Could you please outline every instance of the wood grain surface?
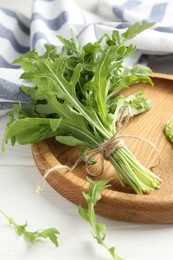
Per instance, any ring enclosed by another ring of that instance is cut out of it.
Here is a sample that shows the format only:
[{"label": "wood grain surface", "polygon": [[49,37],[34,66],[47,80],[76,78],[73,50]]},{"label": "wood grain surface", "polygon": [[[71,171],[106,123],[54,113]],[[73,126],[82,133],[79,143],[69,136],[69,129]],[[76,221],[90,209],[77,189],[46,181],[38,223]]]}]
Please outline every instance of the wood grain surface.
[{"label": "wood grain surface", "polygon": [[[111,187],[102,191],[102,198],[96,206],[96,213],[112,219],[145,223],[173,223],[173,147],[166,138],[163,132],[164,125],[169,116],[173,115],[173,75],[153,74],[154,88],[146,84],[137,84],[124,91],[123,94],[127,95],[143,89],[145,90],[145,96],[152,99],[153,105],[151,110],[132,119],[120,134],[125,134],[134,135],[148,140],[156,145],[161,155],[161,163],[154,171],[162,180],[161,189],[152,191],[150,194],[142,195],[136,195],[128,186],[122,187],[117,178],[114,168],[106,161],[103,175],[98,178],[103,179],[112,177]],[[76,204],[81,204],[86,207],[81,191],[87,192],[89,185],[86,179],[85,164],[81,162],[73,172],[62,169],[52,171],[46,179],[49,184],[59,193],[67,199]],[[43,176],[49,168],[59,165],[67,165],[72,166],[79,156],[79,152],[78,148],[70,147],[61,144],[52,140],[48,140],[37,144],[32,145],[33,156],[40,172]],[[124,142],[136,156],[142,164],[149,168],[156,164],[158,159],[158,155],[151,146],[139,140],[129,139]],[[91,167],[92,171],[97,171],[98,164]]]}]

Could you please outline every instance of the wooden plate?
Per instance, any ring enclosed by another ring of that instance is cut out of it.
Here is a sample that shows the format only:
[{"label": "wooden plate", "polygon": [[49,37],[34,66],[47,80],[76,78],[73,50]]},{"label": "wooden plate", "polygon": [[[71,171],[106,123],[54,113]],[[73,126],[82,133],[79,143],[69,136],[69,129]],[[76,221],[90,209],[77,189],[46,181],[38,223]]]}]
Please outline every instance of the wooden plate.
[{"label": "wooden plate", "polygon": [[[155,86],[154,88],[146,84],[137,84],[125,91],[124,95],[132,93],[141,89],[145,89],[145,95],[153,100],[153,106],[151,110],[133,119],[120,134],[127,134],[145,138],[156,145],[160,152],[161,156],[161,163],[154,171],[163,181],[160,190],[156,190],[146,195],[135,195],[128,186],[124,188],[120,185],[113,167],[106,161],[103,175],[98,178],[103,179],[113,177],[111,188],[105,189],[102,193],[102,198],[96,206],[96,213],[113,219],[145,223],[173,223],[173,148],[166,138],[163,132],[163,127],[169,116],[173,115],[173,76],[158,74],[154,74],[153,79]],[[73,172],[62,169],[53,171],[46,179],[49,184],[58,192],[66,198],[76,204],[81,204],[86,207],[81,191],[87,192],[89,185],[86,179],[85,165],[81,162]],[[69,147],[60,144],[52,140],[48,140],[37,144],[33,144],[32,147],[33,156],[37,166],[43,176],[49,168],[63,164],[73,165],[79,156],[79,152],[77,148]],[[157,162],[158,158],[158,154],[146,143],[135,139],[124,140],[130,149],[145,166],[149,168]],[[98,164],[92,167],[92,171],[97,171]]]}]

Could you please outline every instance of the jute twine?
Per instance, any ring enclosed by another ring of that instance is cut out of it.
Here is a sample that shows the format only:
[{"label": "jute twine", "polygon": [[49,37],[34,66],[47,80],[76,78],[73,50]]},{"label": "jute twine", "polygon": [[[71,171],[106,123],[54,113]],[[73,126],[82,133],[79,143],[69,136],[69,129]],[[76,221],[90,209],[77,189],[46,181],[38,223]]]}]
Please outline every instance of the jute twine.
[{"label": "jute twine", "polygon": [[[116,134],[115,134],[108,140],[104,142],[98,147],[94,149],[90,150],[85,153],[86,158],[87,158],[85,162],[86,172],[89,175],[93,177],[97,177],[103,174],[104,168],[104,163],[105,159],[107,161],[114,152],[121,147],[125,147],[125,144],[123,139],[128,138],[130,138],[137,139],[149,144],[155,151],[158,155],[159,161],[158,159],[158,163],[152,166],[151,169],[155,168],[159,165],[161,160],[161,156],[159,151],[153,143],[143,138],[132,135],[117,135],[120,131],[129,121],[131,117],[131,111],[129,106],[125,106],[123,110],[119,119],[116,124]],[[45,185],[45,181],[50,174],[55,171],[60,170],[66,170],[66,172],[70,171],[72,172],[83,159],[83,157],[79,157],[72,167],[70,167],[66,165],[56,165],[53,167],[48,169],[45,173],[41,181],[37,186],[36,184],[36,192],[39,193],[43,189]],[[93,173],[90,169],[90,160],[97,155],[101,156],[100,157],[100,170],[97,174]]]}]

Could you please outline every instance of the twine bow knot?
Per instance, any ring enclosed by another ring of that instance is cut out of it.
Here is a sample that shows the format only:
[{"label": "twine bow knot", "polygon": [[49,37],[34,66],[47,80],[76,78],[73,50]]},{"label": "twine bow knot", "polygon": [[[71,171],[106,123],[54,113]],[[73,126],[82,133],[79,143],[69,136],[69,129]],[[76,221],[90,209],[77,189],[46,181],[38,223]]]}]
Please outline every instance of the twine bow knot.
[{"label": "twine bow knot", "polygon": [[[114,134],[110,139],[105,142],[102,143],[99,147],[92,150],[86,153],[86,154],[88,157],[86,161],[86,171],[88,175],[95,177],[102,175],[102,174],[104,170],[104,160],[109,160],[110,156],[119,148],[124,146],[124,142],[119,136],[118,138],[116,134]],[[89,163],[92,157],[93,157],[98,154],[100,155],[100,170],[98,174],[94,174],[89,168]]]}]

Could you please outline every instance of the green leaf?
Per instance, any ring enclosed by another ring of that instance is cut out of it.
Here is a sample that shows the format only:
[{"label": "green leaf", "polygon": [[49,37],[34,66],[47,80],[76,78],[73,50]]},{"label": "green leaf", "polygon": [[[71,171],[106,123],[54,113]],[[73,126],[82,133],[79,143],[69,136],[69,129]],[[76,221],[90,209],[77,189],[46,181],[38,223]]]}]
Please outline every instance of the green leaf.
[{"label": "green leaf", "polygon": [[120,46],[122,43],[122,38],[119,32],[120,31],[114,30],[112,34],[112,39],[113,41],[116,46]]},{"label": "green leaf", "polygon": [[80,216],[85,220],[89,222],[90,220],[90,216],[88,215],[88,211],[85,209],[80,205],[79,204],[79,208],[78,208]]},{"label": "green leaf", "polygon": [[58,247],[58,243],[57,236],[58,235],[61,233],[55,228],[49,228],[47,229],[46,229],[40,232],[39,235],[40,239],[41,237],[45,238],[49,238],[56,247]]},{"label": "green leaf", "polygon": [[67,47],[68,51],[70,51],[74,52],[78,54],[81,54],[81,50],[80,50],[76,36],[73,30],[71,30],[71,32],[72,38],[69,40],[66,39],[59,35],[58,37],[57,35],[58,38],[64,45],[65,46]]},{"label": "green leaf", "polygon": [[56,136],[55,139],[59,142],[66,145],[73,146],[82,146],[87,144],[83,141],[76,138],[72,136]]},{"label": "green leaf", "polygon": [[137,76],[140,76],[144,75],[142,76],[147,76],[152,74],[152,70],[150,68],[140,64],[137,64],[133,66],[131,72]]},{"label": "green leaf", "polygon": [[155,22],[147,23],[143,23],[137,22],[135,23],[128,28],[122,35],[122,37],[124,40],[125,41],[129,40],[133,38],[137,35],[144,31],[145,30],[150,28],[155,25]]},{"label": "green leaf", "polygon": [[164,129],[165,134],[171,143],[173,143],[173,127],[172,129],[171,125],[173,118],[173,116],[172,116],[167,120],[167,124],[166,122]]},{"label": "green leaf", "polygon": [[100,192],[104,189],[110,186],[110,184],[107,184],[111,181],[109,180],[100,180],[96,182],[91,179],[87,177],[87,181],[89,182],[90,186],[89,192],[88,193],[88,197],[89,195],[91,199],[94,206],[101,198],[101,196]]},{"label": "green leaf", "polygon": [[41,238],[49,238],[52,243],[57,247],[58,247],[58,238],[57,236],[61,233],[55,228],[50,228],[43,230],[39,230],[34,232],[30,232],[26,230],[27,226],[27,221],[25,224],[21,225],[18,224],[10,217],[0,209],[0,213],[9,221],[10,225],[12,225],[16,230],[19,236],[23,235],[28,242],[33,243]]},{"label": "green leaf", "polygon": [[116,255],[115,251],[115,247],[112,247],[108,249],[108,250],[112,256],[114,260],[119,260],[123,258],[120,258],[120,257]]},{"label": "green leaf", "polygon": [[[27,221],[26,223],[22,225],[18,225],[17,232],[20,237],[25,231],[26,233],[26,228],[28,224],[27,225]],[[12,224],[13,226],[14,222],[14,221],[11,217],[10,224]]]},{"label": "green leaf", "polygon": [[57,35],[58,38],[63,44],[64,45],[67,47],[69,48],[67,49],[74,51],[75,50],[74,46],[72,42],[66,39],[59,35],[58,37]]},{"label": "green leaf", "polygon": [[60,125],[61,121],[63,120],[61,119],[51,119],[50,122],[50,128],[54,131],[56,131]]},{"label": "green leaf", "polygon": [[23,119],[19,119],[13,120],[7,125],[3,141],[3,148],[5,145],[5,143],[7,143],[9,139],[13,140],[14,138],[13,144],[16,142],[20,144],[26,144],[30,143],[39,142],[47,138],[54,136],[55,132],[55,131],[58,127],[61,121],[61,119],[57,119],[39,118],[21,118]]},{"label": "green leaf", "polygon": [[[124,107],[128,106],[130,113],[130,117],[132,117],[141,113],[143,113],[149,110],[152,106],[152,102],[151,100],[146,98],[143,96],[144,92],[144,91],[140,90],[142,91],[140,91],[129,96],[127,98],[123,97],[121,98],[124,99]],[[127,113],[123,115],[126,116],[127,116]],[[120,116],[120,115],[121,114],[117,115]]]},{"label": "green leaf", "polygon": [[98,233],[99,233],[102,238],[102,240],[104,240],[106,236],[106,226],[103,224],[98,223],[96,226],[96,229]]},{"label": "green leaf", "polygon": [[93,202],[91,201],[92,199],[90,195],[83,192],[83,196],[88,203],[89,203]]},{"label": "green leaf", "polygon": [[90,88],[92,89],[93,93],[93,98],[96,104],[95,108],[99,115],[104,125],[105,124],[109,129],[110,125],[107,112],[107,96],[109,88],[108,82],[104,79],[108,78],[110,73],[114,70],[116,66],[116,62],[122,62],[121,58],[121,54],[122,56],[125,54],[117,52],[117,48],[116,46],[112,46],[104,50],[100,49],[96,49],[94,53],[93,62],[92,67],[93,65],[93,70],[95,74],[93,78],[90,82]]}]

